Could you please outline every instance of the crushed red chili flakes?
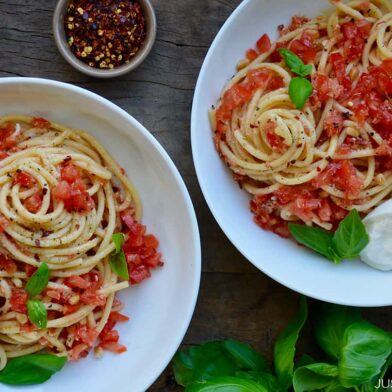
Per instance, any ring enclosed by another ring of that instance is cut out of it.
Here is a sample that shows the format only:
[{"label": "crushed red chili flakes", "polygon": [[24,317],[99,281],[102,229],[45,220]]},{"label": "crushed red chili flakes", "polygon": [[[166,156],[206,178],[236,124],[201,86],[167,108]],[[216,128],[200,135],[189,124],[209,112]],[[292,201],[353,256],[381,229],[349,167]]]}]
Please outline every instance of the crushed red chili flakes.
[{"label": "crushed red chili flakes", "polygon": [[127,63],[136,55],[145,40],[146,30],[145,20],[139,2],[130,0],[74,0],[69,3],[64,20],[64,27],[70,49],[77,58],[92,67],[103,69],[111,69]]}]

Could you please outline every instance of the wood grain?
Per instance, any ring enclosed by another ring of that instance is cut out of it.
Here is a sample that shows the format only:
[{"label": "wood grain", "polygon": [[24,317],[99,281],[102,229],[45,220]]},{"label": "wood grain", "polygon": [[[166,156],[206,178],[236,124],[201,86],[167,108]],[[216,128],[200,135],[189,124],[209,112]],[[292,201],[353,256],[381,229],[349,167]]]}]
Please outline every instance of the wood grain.
[{"label": "wood grain", "polygon": [[[184,347],[212,339],[232,337],[251,343],[271,360],[273,342],[279,332],[295,311],[298,295],[274,282],[250,265],[228,241],[209,212],[198,185],[192,161],[189,132],[190,113],[194,88],[203,59],[214,37],[221,26],[240,1],[236,0],[153,0],[158,20],[157,40],[152,52],[144,64],[135,71],[116,80],[96,80],[76,72],[65,62],[56,49],[52,36],[51,21],[55,0],[0,0],[0,76],[27,76],[48,78],[75,84],[95,92],[113,101],[143,123],[155,136],[169,153],[183,176],[191,194],[198,217],[202,240],[203,262],[203,273],[199,300],[193,320],[183,343]],[[154,392],[181,391],[175,385],[169,368],[150,389]],[[366,311],[370,318],[386,327],[391,327],[391,312],[389,308]],[[314,350],[313,342],[306,337],[299,347],[304,350]]]}]

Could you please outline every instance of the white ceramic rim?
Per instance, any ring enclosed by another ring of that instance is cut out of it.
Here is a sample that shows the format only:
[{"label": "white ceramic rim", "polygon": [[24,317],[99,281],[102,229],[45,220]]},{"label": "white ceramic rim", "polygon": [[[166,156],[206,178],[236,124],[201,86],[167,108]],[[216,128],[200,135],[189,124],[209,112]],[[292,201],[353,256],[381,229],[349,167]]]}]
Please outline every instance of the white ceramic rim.
[{"label": "white ceramic rim", "polygon": [[143,390],[147,390],[158,378],[166,368],[179,348],[188,329],[196,306],[200,284],[201,274],[201,247],[199,230],[195,212],[189,193],[183,180],[178,170],[169,155],[151,133],[138,121],[124,110],[105,98],[102,97],[97,94],[77,86],[66,83],[40,78],[14,77],[7,77],[5,78],[0,78],[0,86],[12,83],[18,83],[22,84],[27,83],[48,86],[57,87],[79,94],[84,95],[101,103],[107,106],[125,120],[126,120],[145,137],[148,142],[152,144],[157,152],[165,161],[168,165],[171,173],[174,177],[181,191],[184,198],[192,225],[191,229],[195,246],[194,274],[192,300],[189,307],[187,314],[184,314],[183,323],[179,331],[178,337],[172,349],[168,351],[165,358],[160,367],[156,369],[151,379],[146,380]]},{"label": "white ceramic rim", "polygon": [[[200,162],[196,157],[197,131],[196,127],[197,119],[197,108],[203,104],[199,102],[201,90],[202,81],[207,70],[210,60],[214,52],[220,43],[221,39],[231,27],[232,21],[247,8],[248,4],[255,0],[243,0],[225,22],[215,37],[208,51],[199,74],[195,89],[192,108],[191,123],[191,139],[193,160],[200,187],[211,212],[220,227],[230,241],[243,256],[258,269],[277,282],[290,289],[304,295],[321,301],[356,307],[377,307],[390,306],[392,303],[392,295],[390,301],[386,297],[381,300],[369,302],[350,302],[343,299],[341,301],[336,298],[329,298],[292,282],[287,282],[280,278],[279,274],[266,270],[253,261],[249,251],[243,246],[241,246],[240,241],[235,239],[233,235],[230,235],[229,230],[224,224],[217,211],[203,176]],[[233,186],[237,185],[233,178]],[[204,105],[208,111],[208,107]]]}]

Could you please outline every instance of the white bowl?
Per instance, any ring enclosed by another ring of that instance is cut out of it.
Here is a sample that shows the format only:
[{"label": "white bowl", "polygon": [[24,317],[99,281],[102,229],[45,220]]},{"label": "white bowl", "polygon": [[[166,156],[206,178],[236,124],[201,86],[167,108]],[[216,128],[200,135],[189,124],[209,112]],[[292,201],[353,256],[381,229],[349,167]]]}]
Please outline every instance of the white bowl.
[{"label": "white bowl", "polygon": [[[13,113],[38,115],[68,126],[82,129],[95,136],[124,168],[138,189],[144,208],[143,221],[151,232],[159,237],[165,264],[163,268],[153,271],[152,278],[139,285],[123,291],[120,296],[126,306],[123,312],[132,318],[128,323],[119,323],[120,340],[129,350],[121,355],[105,353],[103,359],[95,359],[93,355],[76,363],[68,363],[63,370],[45,384],[17,389],[32,392],[67,392],[71,391],[84,392],[98,391],[137,392],[145,391],[155,380],[168,364],[181,342],[193,314],[199,287],[201,263],[199,231],[193,207],[187,190],[171,159],[150,133],[138,122],[123,110],[107,100],[86,90],[70,85],[43,79],[17,78],[1,78],[0,83],[0,115]],[[0,385],[1,392],[15,391],[16,389]]]},{"label": "white bowl", "polygon": [[283,23],[287,24],[293,15],[317,16],[329,8],[327,1],[301,0],[245,0],[233,13],[224,25],[212,44],[202,67],[195,92],[192,113],[192,147],[195,166],[202,191],[213,214],[224,232],[241,253],[259,269],[280,283],[292,289],[311,297],[330,302],[355,306],[383,306],[392,304],[391,286],[392,282],[392,273],[381,272],[372,269],[359,261],[347,261],[340,265],[336,265],[312,252],[298,246],[293,242],[279,237],[258,227],[253,221],[253,217],[249,209],[249,196],[238,187],[231,174],[219,157],[214,147],[208,115],[209,108],[216,103],[225,84],[235,72],[235,66],[244,55],[247,48],[253,47],[260,36],[268,32],[272,38],[277,38],[277,26]]}]

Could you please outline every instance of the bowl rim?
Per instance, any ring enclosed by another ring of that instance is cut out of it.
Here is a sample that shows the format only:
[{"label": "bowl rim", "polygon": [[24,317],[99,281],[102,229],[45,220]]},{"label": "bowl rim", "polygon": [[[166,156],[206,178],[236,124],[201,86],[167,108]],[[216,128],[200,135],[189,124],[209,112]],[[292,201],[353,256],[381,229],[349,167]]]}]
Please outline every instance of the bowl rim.
[{"label": "bowl rim", "polygon": [[182,325],[180,325],[177,339],[173,343],[172,349],[168,350],[161,363],[144,384],[143,391],[148,389],[158,378],[167,367],[180,346],[188,329],[194,313],[197,302],[199,292],[201,276],[201,244],[198,223],[195,211],[190,195],[183,179],[174,163],[169,155],[155,137],[137,120],[126,111],[107,99],[95,93],[88,90],[71,84],[43,78],[21,77],[6,77],[0,79],[0,90],[3,85],[12,84],[17,84],[23,86],[30,84],[40,86],[51,87],[63,89],[73,93],[82,95],[86,97],[97,101],[103,105],[107,106],[125,120],[146,138],[152,145],[168,166],[171,174],[178,185],[185,203],[191,224],[190,230],[193,238],[194,247],[194,251],[192,267],[193,275],[192,290],[188,307],[187,312],[182,318]]},{"label": "bowl rim", "polygon": [[[242,244],[225,224],[218,210],[210,189],[204,178],[204,172],[202,167],[201,160],[197,158],[198,135],[197,126],[199,122],[198,108],[204,104],[201,99],[202,89],[202,83],[210,65],[211,59],[220,43],[222,38],[231,27],[234,20],[245,11],[248,5],[258,0],[243,0],[231,13],[214,38],[205,57],[200,71],[198,77],[194,93],[192,107],[190,132],[193,161],[199,184],[206,202],[211,212],[219,226],[229,240],[238,251],[252,264],[261,272],[280,284],[294,291],[304,295],[321,301],[350,306],[363,307],[375,307],[390,306],[392,302],[387,295],[377,300],[370,300],[366,302],[364,299],[355,301],[341,300],[337,297],[329,298],[303,286],[285,280],[278,274],[265,268],[252,257],[250,251]],[[206,117],[208,108],[204,102],[206,110]],[[232,179],[234,188],[236,182]],[[222,163],[222,169],[226,169]]]},{"label": "bowl rim", "polygon": [[80,72],[92,77],[103,78],[114,78],[125,74],[137,68],[147,57],[151,51],[156,40],[157,26],[157,22],[154,8],[150,0],[138,0],[142,9],[144,15],[147,21],[146,38],[136,56],[128,63],[112,69],[100,69],[91,67],[86,64],[77,58],[70,49],[65,37],[65,35],[62,18],[63,13],[70,0],[58,0],[53,14],[52,23],[53,36],[58,50],[67,63]]}]

